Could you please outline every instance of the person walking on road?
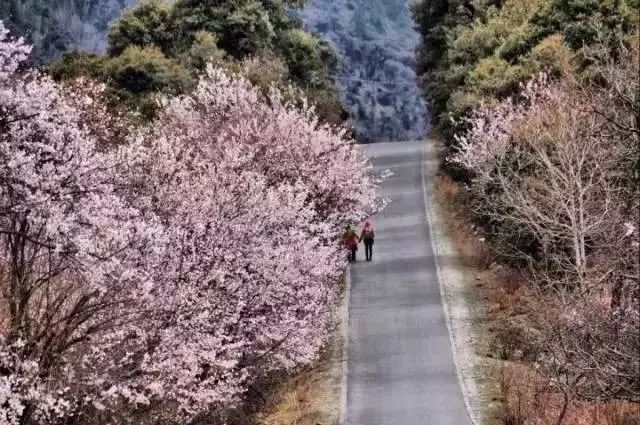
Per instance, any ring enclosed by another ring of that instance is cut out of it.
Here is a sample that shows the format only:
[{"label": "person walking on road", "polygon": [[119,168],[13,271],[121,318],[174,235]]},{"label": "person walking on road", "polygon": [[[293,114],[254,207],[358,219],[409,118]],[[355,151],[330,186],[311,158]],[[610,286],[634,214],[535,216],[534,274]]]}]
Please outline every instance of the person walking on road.
[{"label": "person walking on road", "polygon": [[365,251],[366,261],[372,261],[372,255],[373,247],[374,243],[375,233],[373,226],[370,220],[366,220],[359,239],[360,241],[364,241],[365,247]]},{"label": "person walking on road", "polygon": [[343,236],[344,242],[349,252],[349,262],[356,262],[356,255],[358,248],[358,244],[359,240],[356,231],[352,227],[348,225]]}]

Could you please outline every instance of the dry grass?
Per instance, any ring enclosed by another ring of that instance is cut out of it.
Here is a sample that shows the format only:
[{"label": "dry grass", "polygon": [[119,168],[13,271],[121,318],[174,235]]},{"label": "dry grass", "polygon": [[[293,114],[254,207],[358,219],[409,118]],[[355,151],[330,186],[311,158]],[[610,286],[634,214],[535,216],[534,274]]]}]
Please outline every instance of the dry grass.
[{"label": "dry grass", "polygon": [[342,360],[340,336],[336,335],[319,362],[312,368],[297,375],[284,385],[279,392],[275,393],[269,403],[271,406],[266,413],[259,416],[255,422],[261,425],[339,425],[340,391],[341,380]]},{"label": "dry grass", "polygon": [[[336,317],[338,321],[337,326],[334,330],[331,337],[320,358],[313,366],[287,379],[279,380],[275,391],[270,391],[265,405],[253,419],[252,423],[260,425],[339,425],[341,403],[343,368],[343,335],[345,323],[339,312]],[[342,300],[341,313],[346,307],[345,293],[342,293]]]},{"label": "dry grass", "polygon": [[439,175],[435,186],[437,198],[447,213],[446,220],[454,245],[467,265],[478,268],[486,268],[493,262],[494,256],[491,251],[483,241],[472,223],[470,213],[467,209],[460,207],[465,205],[465,195],[462,191],[458,183],[454,182],[450,177],[443,175]]},{"label": "dry grass", "polygon": [[[564,403],[564,397],[559,393],[543,378],[525,364],[510,363],[503,366],[499,372],[501,389],[505,398],[503,402],[502,421],[505,425],[557,425]],[[562,425],[640,425],[640,405],[622,402],[598,403],[590,402],[570,401]]]}]

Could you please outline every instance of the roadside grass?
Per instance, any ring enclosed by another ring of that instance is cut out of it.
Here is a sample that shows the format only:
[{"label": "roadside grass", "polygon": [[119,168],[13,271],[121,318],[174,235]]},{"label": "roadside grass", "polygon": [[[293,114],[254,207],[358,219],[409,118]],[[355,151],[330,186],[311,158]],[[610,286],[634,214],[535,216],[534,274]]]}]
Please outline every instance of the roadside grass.
[{"label": "roadside grass", "polygon": [[480,241],[477,231],[472,223],[471,214],[469,210],[463,207],[465,204],[464,200],[465,194],[461,186],[446,175],[438,175],[435,187],[437,199],[446,212],[445,221],[449,228],[448,230],[454,245],[464,261],[465,265],[473,267],[477,269],[485,269],[493,262],[493,256],[487,245]]},{"label": "roadside grass", "polygon": [[467,193],[462,186],[443,173],[439,173],[435,186],[436,196],[444,213],[447,229],[464,265],[476,276],[472,291],[472,298],[479,304],[482,317],[478,321],[483,333],[489,339],[480,343],[477,349],[486,357],[486,363],[492,372],[484,386],[484,390],[491,399],[484,411],[485,425],[640,425],[640,404],[621,402],[602,403],[573,400],[569,402],[564,420],[558,422],[564,403],[563,395],[552,386],[550,381],[537,372],[535,365],[538,347],[534,346],[537,318],[551,313],[549,305],[543,297],[533,291],[525,275],[517,270],[496,262],[497,257],[484,241],[484,235],[473,223],[473,218]]},{"label": "roadside grass", "polygon": [[[332,358],[334,354],[334,347],[329,347],[317,364],[313,367],[298,374],[283,385],[281,389],[274,394],[268,404],[267,412],[257,416],[255,423],[261,425],[339,425],[339,403],[340,393],[339,388],[335,389],[332,384],[336,379],[334,368],[342,366],[334,364],[336,360]],[[338,386],[340,380],[337,376]]]},{"label": "roadside grass", "polygon": [[471,212],[464,204],[465,193],[463,188],[440,170],[435,179],[434,189],[439,212],[452,245],[468,275],[471,283],[468,293],[469,302],[473,304],[476,311],[474,347],[475,352],[482,358],[482,365],[478,371],[480,396],[486,402],[482,407],[482,425],[500,425],[504,423],[499,419],[502,411],[502,392],[494,371],[499,370],[502,364],[491,355],[487,354],[491,352],[494,336],[490,331],[492,327],[492,322],[488,312],[497,308],[492,301],[487,286],[487,282],[494,282],[492,266],[493,256],[487,246],[481,240],[472,222]]}]

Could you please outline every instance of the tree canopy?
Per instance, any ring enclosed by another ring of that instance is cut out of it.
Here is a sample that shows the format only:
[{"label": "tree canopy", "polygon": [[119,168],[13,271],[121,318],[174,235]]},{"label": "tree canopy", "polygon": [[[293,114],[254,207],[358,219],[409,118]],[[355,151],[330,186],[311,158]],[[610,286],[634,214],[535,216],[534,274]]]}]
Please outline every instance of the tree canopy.
[{"label": "tree canopy", "polygon": [[[190,88],[208,61],[235,70],[243,70],[246,60],[278,61],[284,66],[280,86],[293,84],[302,90],[317,105],[319,113],[324,119],[336,123],[340,122],[343,110],[339,105],[337,90],[329,76],[337,61],[333,49],[325,42],[302,30],[300,22],[290,16],[287,8],[299,6],[299,2],[275,0],[212,1],[196,0],[179,0],[172,4],[159,0],[144,0],[133,8],[126,10],[121,18],[112,24],[108,36],[109,43],[107,56],[103,57],[76,52],[68,53],[50,67],[55,78],[75,76],[85,68],[90,76],[100,78],[108,84],[117,99],[142,112],[142,116],[151,117],[155,112],[153,96],[157,93],[169,91],[173,93]],[[89,69],[81,66],[89,62],[93,65]],[[137,81],[134,75],[138,75],[142,81]]]},{"label": "tree canopy", "polygon": [[455,127],[450,120],[460,118],[484,102],[507,97],[516,93],[520,85],[542,71],[558,74],[568,64],[569,60],[585,46],[606,42],[613,45],[620,36],[629,33],[636,22],[633,0],[586,1],[554,0],[499,0],[481,1],[459,0],[422,0],[413,7],[414,15],[423,39],[418,51],[419,69],[425,96],[429,100],[435,124],[450,138]]}]

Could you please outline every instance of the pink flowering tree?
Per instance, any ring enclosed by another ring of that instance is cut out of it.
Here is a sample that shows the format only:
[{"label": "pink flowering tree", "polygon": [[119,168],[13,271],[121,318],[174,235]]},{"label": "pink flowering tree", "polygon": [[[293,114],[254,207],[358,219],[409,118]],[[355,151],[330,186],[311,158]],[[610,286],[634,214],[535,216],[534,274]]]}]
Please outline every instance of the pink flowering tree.
[{"label": "pink flowering tree", "polygon": [[224,406],[237,401],[252,381],[262,373],[275,369],[289,370],[313,360],[326,337],[327,328],[336,299],[336,286],[342,259],[332,244],[323,243],[322,236],[328,236],[326,226],[312,224],[316,213],[304,205],[307,193],[304,187],[287,185],[269,187],[262,176],[254,172],[237,170],[229,158],[220,158],[220,163],[211,163],[197,152],[203,145],[190,146],[160,139],[148,152],[148,163],[140,169],[145,189],[135,193],[139,202],[163,219],[168,238],[155,255],[145,256],[146,265],[159,289],[149,304],[154,314],[138,333],[149,335],[151,343],[145,350],[139,366],[143,376],[162,398],[176,402],[188,417],[214,406]]},{"label": "pink flowering tree", "polygon": [[472,173],[475,185],[485,185],[495,178],[495,170],[498,165],[508,154],[510,149],[513,145],[513,131],[515,126],[532,114],[534,108],[542,108],[542,104],[549,100],[555,94],[546,74],[542,73],[522,87],[518,96],[488,104],[484,104],[472,111],[462,122],[467,129],[453,136],[457,147],[457,152],[448,159],[449,162],[462,166]]},{"label": "pink flowering tree", "polygon": [[265,176],[269,185],[276,185],[285,182],[305,185],[309,190],[308,204],[319,213],[319,218],[335,223],[354,218],[354,213],[372,202],[371,186],[365,175],[365,159],[351,140],[345,136],[346,132],[319,122],[313,108],[305,103],[299,107],[287,103],[283,94],[277,90],[272,90],[267,99],[245,78],[228,76],[221,70],[209,67],[204,77],[191,95],[171,100],[164,117],[157,124],[167,136],[184,140],[205,140],[209,145],[214,146],[213,152],[229,149],[236,150],[242,162],[237,165],[243,169],[255,171]]},{"label": "pink flowering tree", "polygon": [[292,370],[314,360],[326,340],[339,289],[337,285],[345,261],[339,242],[344,221],[362,216],[374,198],[364,165],[364,159],[351,141],[330,127],[319,125],[312,110],[286,105],[276,90],[266,99],[245,78],[231,77],[211,68],[191,95],[168,100],[159,118],[129,147],[142,162],[132,170],[132,180],[141,184],[132,195],[141,209],[160,217],[169,231],[167,245],[149,266],[165,292],[157,309],[181,327],[177,332],[162,333],[143,365],[151,378],[159,373],[158,367],[175,372],[171,378],[155,384],[194,413],[214,404],[235,402],[253,380],[273,370]]},{"label": "pink flowering tree", "polygon": [[[2,292],[0,351],[2,375],[0,418],[6,423],[48,423],[78,412],[85,405],[100,406],[102,391],[110,382],[97,367],[97,361],[108,355],[114,363],[122,359],[101,341],[111,338],[139,313],[137,301],[149,281],[145,271],[136,266],[135,260],[140,250],[157,231],[138,210],[128,205],[118,192],[127,184],[117,172],[120,158],[101,149],[83,119],[83,113],[60,87],[38,72],[15,73],[30,51],[21,40],[8,40],[5,28],[0,25],[0,220],[0,288]],[[76,101],[89,104],[93,99],[87,96]]]},{"label": "pink flowering tree", "polygon": [[246,81],[211,70],[192,95],[165,101],[166,111],[148,129],[132,129],[100,105],[100,87],[84,81],[62,88],[37,71],[17,72],[30,51],[21,40],[11,40],[0,23],[0,291],[0,422],[11,424],[49,424],[94,419],[113,424],[144,414],[172,420],[185,420],[236,404],[254,381],[274,370],[290,371],[315,359],[326,338],[337,299],[339,278],[345,263],[338,241],[342,221],[361,216],[374,198],[361,155],[353,144],[338,131],[318,123],[311,108],[298,109],[284,103],[276,91],[266,100]]},{"label": "pink flowering tree", "polygon": [[22,63],[28,58],[31,52],[31,47],[25,44],[23,39],[13,39],[9,37],[9,30],[4,27],[4,24],[0,24],[0,79],[5,80],[14,74]]}]

